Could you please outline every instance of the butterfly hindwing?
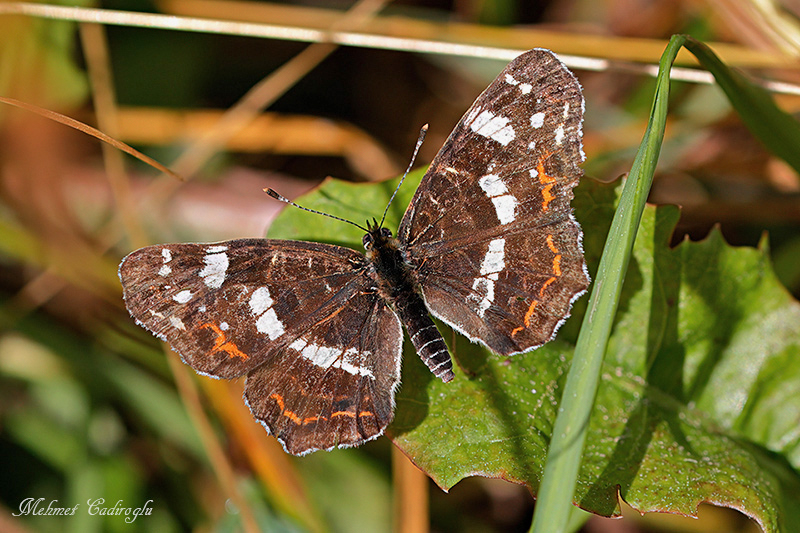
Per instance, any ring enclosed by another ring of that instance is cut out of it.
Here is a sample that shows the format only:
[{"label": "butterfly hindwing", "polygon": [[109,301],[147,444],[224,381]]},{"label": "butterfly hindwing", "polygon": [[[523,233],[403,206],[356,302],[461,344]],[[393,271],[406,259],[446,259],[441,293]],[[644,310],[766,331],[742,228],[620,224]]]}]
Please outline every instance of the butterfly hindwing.
[{"label": "butterfly hindwing", "polygon": [[572,302],[580,293],[575,293],[575,287],[585,287],[587,282],[582,256],[571,252],[570,243],[574,243],[576,228],[571,224],[560,224],[549,227],[550,234],[542,240],[531,239],[525,232],[509,233],[486,240],[474,240],[468,243],[452,243],[449,249],[427,257],[418,271],[427,304],[434,314],[474,341],[481,341],[497,353],[509,355],[527,351],[550,340],[569,312]]},{"label": "butterfly hindwing", "polygon": [[[392,416],[394,392],[398,382],[402,333],[398,319],[376,293],[373,280],[366,274],[367,263],[363,255],[342,247],[307,242],[248,239],[212,244],[177,244],[150,246],[131,253],[119,266],[127,308],[138,322],[171,345],[184,361],[200,373],[225,379],[247,375],[245,396],[255,416],[294,454],[339,444],[356,444],[380,435]],[[324,429],[329,438],[323,441],[308,438],[308,433]]]},{"label": "butterfly hindwing", "polygon": [[[354,296],[327,328],[316,327],[299,337],[271,364],[261,366],[249,375],[246,383],[245,398],[253,413],[285,446],[290,453],[297,454],[313,450],[356,445],[380,435],[393,417],[395,389],[399,382],[402,335],[400,323],[395,314],[381,301],[362,293]],[[323,363],[338,357],[333,364],[312,364],[311,358]]]},{"label": "butterfly hindwing", "polygon": [[573,300],[584,292],[589,282],[581,247],[582,232],[571,214],[572,191],[582,174],[579,164],[584,158],[581,146],[583,99],[578,81],[550,51],[532,50],[516,58],[480,96],[461,119],[427,171],[400,225],[399,238],[405,248],[405,258],[416,267],[429,311],[472,339],[502,354],[525,352],[549,340],[568,313]]}]

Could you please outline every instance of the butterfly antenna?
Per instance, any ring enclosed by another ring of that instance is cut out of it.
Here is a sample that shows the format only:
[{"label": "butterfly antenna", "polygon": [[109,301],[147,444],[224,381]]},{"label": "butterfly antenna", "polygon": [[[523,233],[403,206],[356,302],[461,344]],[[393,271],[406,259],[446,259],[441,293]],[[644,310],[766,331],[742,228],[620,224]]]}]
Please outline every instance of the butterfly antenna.
[{"label": "butterfly antenna", "polygon": [[262,190],[271,197],[278,200],[305,211],[324,216],[350,224],[368,233],[369,230],[356,223],[346,219],[342,218],[323,212],[301,206],[281,195],[271,188],[266,188]]},{"label": "butterfly antenna", "polygon": [[382,227],[388,212],[389,207],[394,199],[399,189],[407,175],[410,171],[415,161],[417,155],[426,135],[429,125],[425,124],[421,129],[419,135],[415,148],[408,166],[392,195],[386,207],[382,218],[379,227]]}]

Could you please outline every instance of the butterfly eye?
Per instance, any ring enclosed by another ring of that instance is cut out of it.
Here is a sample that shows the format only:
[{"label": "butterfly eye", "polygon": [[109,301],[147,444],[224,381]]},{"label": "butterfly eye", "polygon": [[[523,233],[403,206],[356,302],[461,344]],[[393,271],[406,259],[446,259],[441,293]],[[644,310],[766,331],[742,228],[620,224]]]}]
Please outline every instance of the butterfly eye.
[{"label": "butterfly eye", "polygon": [[367,233],[368,234],[365,234],[362,240],[363,245],[366,250],[372,249],[371,248],[373,243],[373,239],[371,234]]},{"label": "butterfly eye", "polygon": [[386,238],[391,238],[392,236],[392,231],[387,228],[381,228],[381,235]]}]

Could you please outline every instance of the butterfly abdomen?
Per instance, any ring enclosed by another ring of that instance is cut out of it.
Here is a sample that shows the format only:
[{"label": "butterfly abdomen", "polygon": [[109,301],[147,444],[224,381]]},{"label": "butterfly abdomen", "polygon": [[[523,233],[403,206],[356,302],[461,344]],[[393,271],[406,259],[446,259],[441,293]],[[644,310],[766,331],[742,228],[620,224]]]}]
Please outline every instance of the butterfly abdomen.
[{"label": "butterfly abdomen", "polygon": [[370,242],[366,254],[374,267],[379,294],[397,314],[407,331],[418,355],[434,375],[446,382],[453,380],[452,362],[445,342],[429,314],[411,268],[403,259],[397,242],[385,228],[372,228],[364,243]]},{"label": "butterfly abdomen", "polygon": [[452,362],[445,342],[433,321],[430,317],[421,296],[414,292],[399,295],[394,303],[394,307],[406,329],[419,356],[435,376],[446,382],[453,380]]}]

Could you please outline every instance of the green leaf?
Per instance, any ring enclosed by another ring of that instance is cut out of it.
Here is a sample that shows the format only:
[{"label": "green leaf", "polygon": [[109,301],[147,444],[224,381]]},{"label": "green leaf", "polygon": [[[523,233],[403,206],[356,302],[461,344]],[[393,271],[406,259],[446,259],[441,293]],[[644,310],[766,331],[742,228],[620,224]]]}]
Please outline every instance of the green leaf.
[{"label": "green leaf", "polygon": [[[773,532],[783,524],[800,523],[800,450],[795,434],[800,412],[800,307],[776,281],[764,250],[728,247],[716,231],[701,243],[685,242],[673,250],[666,245],[679,213],[675,207],[647,208],[634,248],[590,426],[575,500],[585,509],[608,516],[619,512],[617,492],[638,510],[694,514],[700,501],[710,501],[742,510]],[[447,385],[435,379],[408,346],[395,419],[388,431],[394,443],[445,490],[472,474],[503,478],[537,490],[565,376],[574,348],[574,324],[580,321],[583,305],[579,304],[556,340],[535,351],[510,358],[500,357],[442,328],[458,363],[456,379]],[[359,220],[379,216],[397,181],[374,185],[356,185],[330,180],[297,203]],[[576,189],[575,212],[586,233],[584,243],[591,272],[595,269],[614,209],[615,190],[587,179]],[[360,231],[349,225],[288,207],[273,224],[270,235],[333,242],[360,249]],[[404,184],[390,212],[388,227],[394,228],[419,179],[418,173]]]},{"label": "green leaf", "polygon": [[726,66],[706,45],[687,36],[684,46],[695,55],[703,67],[713,74],[716,81],[725,93],[732,106],[753,135],[761,141],[765,147],[792,166],[796,171],[800,173],[800,152],[797,148],[800,144],[800,123],[792,116],[779,108],[768,91],[751,81],[739,71]]},{"label": "green leaf", "polygon": [[[360,225],[365,226],[367,220],[375,219],[380,220],[392,194],[397,187],[400,178],[375,184],[362,183],[356,184],[328,178],[320,186],[297,201],[301,206],[343,218]],[[268,237],[273,238],[318,241],[346,246],[363,251],[362,242],[364,231],[347,223],[330,219],[292,207],[286,207],[270,227]],[[385,226],[394,230],[399,224],[403,214],[423,176],[424,171],[416,171],[409,174],[398,192],[387,213]]]}]

